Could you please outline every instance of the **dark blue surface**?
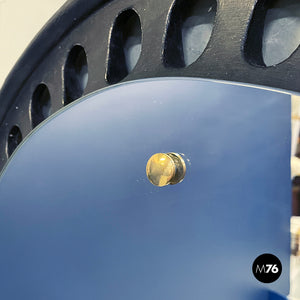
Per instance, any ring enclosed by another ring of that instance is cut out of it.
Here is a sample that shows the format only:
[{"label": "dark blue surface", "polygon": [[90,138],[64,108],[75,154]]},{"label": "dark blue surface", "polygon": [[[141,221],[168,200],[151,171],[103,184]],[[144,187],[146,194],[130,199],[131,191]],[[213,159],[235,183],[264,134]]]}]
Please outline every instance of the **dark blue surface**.
[{"label": "dark blue surface", "polygon": [[288,298],[273,292],[270,292],[268,300],[287,300]]},{"label": "dark blue surface", "polygon": [[[128,83],[104,90],[75,103],[40,127],[23,143],[8,165],[0,180],[0,299],[62,299],[167,300],[232,299],[257,300],[268,299],[269,289],[284,294],[288,294],[289,282],[290,158],[290,96],[270,91],[201,80],[181,79],[162,79]],[[183,153],[187,162],[187,175],[182,183],[161,188],[151,185],[147,179],[145,169],[148,158],[156,152],[174,152]],[[252,263],[257,256],[266,252],[273,253],[281,259],[283,271],[279,280],[271,284],[260,284],[252,274]]]}]

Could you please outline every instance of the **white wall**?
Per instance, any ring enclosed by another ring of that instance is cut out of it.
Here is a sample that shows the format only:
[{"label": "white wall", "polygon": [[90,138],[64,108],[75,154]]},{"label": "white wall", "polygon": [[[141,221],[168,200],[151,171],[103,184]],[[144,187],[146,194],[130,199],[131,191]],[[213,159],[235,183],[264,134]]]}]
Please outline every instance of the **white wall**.
[{"label": "white wall", "polygon": [[6,77],[16,62],[33,38],[54,14],[67,0],[0,0],[0,89]]}]

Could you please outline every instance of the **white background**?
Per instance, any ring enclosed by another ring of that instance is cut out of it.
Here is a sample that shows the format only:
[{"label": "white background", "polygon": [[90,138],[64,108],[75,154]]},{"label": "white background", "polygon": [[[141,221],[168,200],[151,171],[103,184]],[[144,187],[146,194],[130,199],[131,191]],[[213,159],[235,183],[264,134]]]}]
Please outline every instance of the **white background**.
[{"label": "white background", "polygon": [[67,0],[0,0],[0,50],[1,48],[0,57],[0,89],[8,74],[16,62],[33,38],[41,29],[45,24],[66,1]]}]

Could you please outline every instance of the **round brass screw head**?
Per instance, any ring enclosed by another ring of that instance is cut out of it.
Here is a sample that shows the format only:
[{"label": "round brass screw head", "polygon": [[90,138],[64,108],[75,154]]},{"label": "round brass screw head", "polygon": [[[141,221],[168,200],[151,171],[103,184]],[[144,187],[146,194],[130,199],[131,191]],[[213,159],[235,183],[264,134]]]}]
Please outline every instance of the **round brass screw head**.
[{"label": "round brass screw head", "polygon": [[149,180],[152,184],[160,187],[165,186],[171,184],[176,184],[182,181],[185,175],[186,170],[186,166],[184,160],[179,154],[170,152],[172,153],[157,153],[150,157],[147,164],[146,169],[146,173]]}]

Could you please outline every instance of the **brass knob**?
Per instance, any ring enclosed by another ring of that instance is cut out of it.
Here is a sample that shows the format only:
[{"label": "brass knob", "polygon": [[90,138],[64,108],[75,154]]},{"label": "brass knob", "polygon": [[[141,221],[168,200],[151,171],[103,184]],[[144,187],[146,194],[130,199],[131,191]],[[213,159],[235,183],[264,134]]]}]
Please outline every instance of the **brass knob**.
[{"label": "brass knob", "polygon": [[170,184],[173,185],[181,182],[184,178],[186,170],[186,166],[184,160],[179,154],[170,152],[172,153],[157,153],[150,157],[147,164],[146,169],[146,173],[149,180],[152,184],[160,187],[165,186]]}]

